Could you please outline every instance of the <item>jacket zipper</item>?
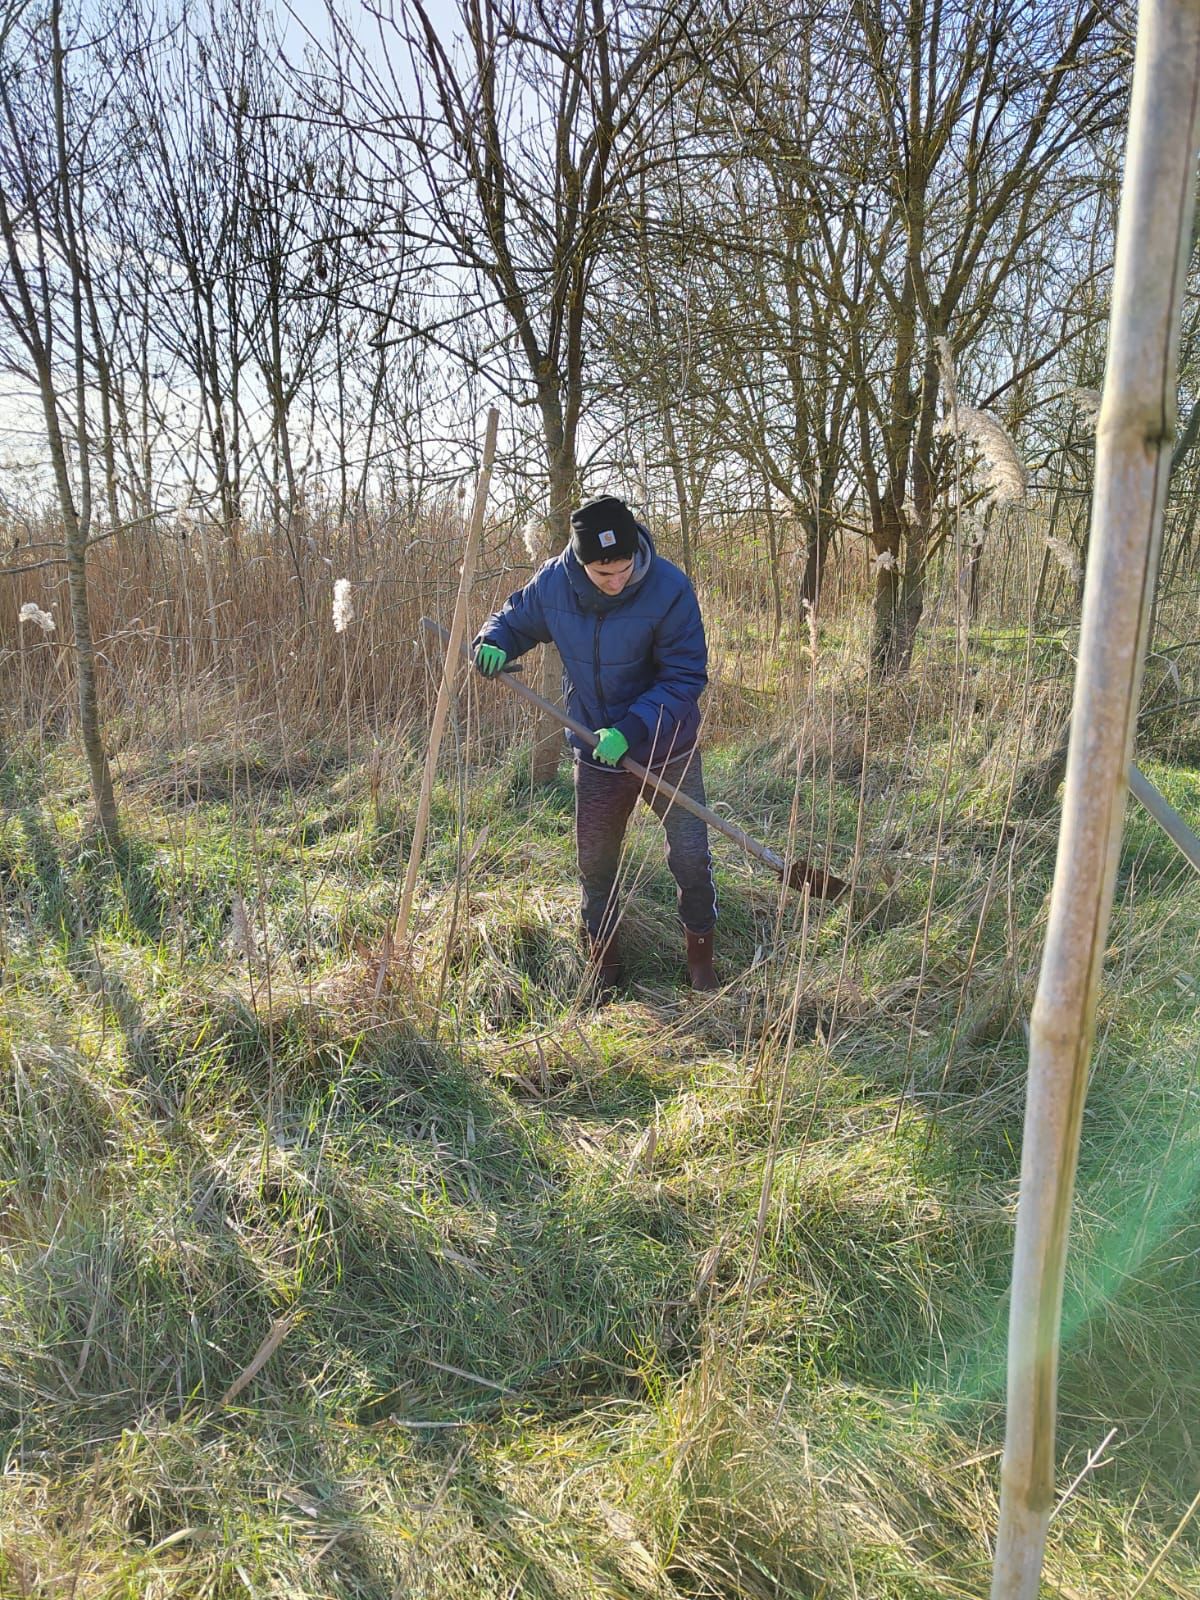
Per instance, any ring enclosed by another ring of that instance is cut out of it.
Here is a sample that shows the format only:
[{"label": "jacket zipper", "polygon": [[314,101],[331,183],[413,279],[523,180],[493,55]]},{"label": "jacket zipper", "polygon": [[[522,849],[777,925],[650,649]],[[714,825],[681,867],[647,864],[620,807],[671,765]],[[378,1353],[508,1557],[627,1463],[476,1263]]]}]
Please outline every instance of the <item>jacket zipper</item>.
[{"label": "jacket zipper", "polygon": [[601,684],[600,631],[603,620],[603,614],[598,614],[595,621],[593,658],[595,691],[602,717],[602,725],[608,725],[608,711]]}]

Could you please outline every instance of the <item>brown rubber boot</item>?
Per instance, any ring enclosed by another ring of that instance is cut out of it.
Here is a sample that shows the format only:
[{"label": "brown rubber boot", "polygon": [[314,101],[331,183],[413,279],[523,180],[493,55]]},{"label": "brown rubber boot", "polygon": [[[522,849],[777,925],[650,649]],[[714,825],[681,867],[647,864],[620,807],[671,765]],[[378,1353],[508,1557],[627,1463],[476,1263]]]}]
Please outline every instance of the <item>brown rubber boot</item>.
[{"label": "brown rubber boot", "polygon": [[720,983],[713,964],[715,929],[701,935],[685,929],[687,962],[691,988],[696,991],[707,992],[719,989]]},{"label": "brown rubber boot", "polygon": [[607,1001],[614,996],[622,980],[623,972],[616,931],[605,940],[593,940],[586,930],[581,933],[587,956],[588,973],[595,985],[598,1001]]}]

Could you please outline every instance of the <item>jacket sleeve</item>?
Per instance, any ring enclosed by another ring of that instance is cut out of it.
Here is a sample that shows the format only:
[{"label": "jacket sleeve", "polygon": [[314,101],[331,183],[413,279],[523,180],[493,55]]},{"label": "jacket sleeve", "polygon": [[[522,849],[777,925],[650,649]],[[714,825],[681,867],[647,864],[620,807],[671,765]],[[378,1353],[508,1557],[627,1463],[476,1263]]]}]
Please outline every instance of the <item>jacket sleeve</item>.
[{"label": "jacket sleeve", "polygon": [[509,660],[515,660],[538,644],[549,642],[551,637],[543,607],[543,568],[521,589],[510,595],[502,608],[485,622],[472,644],[472,656],[481,643],[496,645],[504,651]]},{"label": "jacket sleeve", "polygon": [[699,698],[708,684],[706,642],[700,610],[694,591],[689,584],[680,591],[655,630],[654,643],[655,681],[629,706],[629,713],[642,721],[659,752],[672,747],[677,726],[698,707]]}]

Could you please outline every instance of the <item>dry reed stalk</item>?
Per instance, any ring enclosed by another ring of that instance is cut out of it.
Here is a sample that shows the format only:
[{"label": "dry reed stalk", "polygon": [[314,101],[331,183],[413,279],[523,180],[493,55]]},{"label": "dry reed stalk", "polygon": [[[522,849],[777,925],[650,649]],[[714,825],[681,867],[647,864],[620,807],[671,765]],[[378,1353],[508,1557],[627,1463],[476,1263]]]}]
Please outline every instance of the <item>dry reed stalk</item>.
[{"label": "dry reed stalk", "polygon": [[[785,1044],[782,1050],[760,1191],[750,1258],[745,1274],[743,1292],[736,1331],[732,1346],[732,1358],[735,1362],[744,1342],[748,1314],[758,1270],[774,1186],[775,1171],[781,1146],[783,1117],[789,1085],[806,963],[810,922],[811,899],[807,886],[803,891],[800,941]],[[764,1017],[764,1055],[769,1019]],[[800,1152],[807,1146],[807,1131]]]},{"label": "dry reed stalk", "polygon": [[1200,0],[1146,0],[1139,13],[1127,156],[1118,228],[1109,347],[1097,443],[1091,552],[1086,583],[1062,822],[1044,958],[1031,1020],[1029,1077],[1010,1315],[1007,1425],[991,1600],[1037,1600],[1053,1496],[1057,1364],[1067,1241],[1098,993],[1120,847],[1136,716],[1162,532],[1162,514],[1175,431],[1180,303],[1190,250],[1196,151],[1200,136]]},{"label": "dry reed stalk", "polygon": [[[995,1012],[994,1000],[986,1000],[971,1019],[967,1017],[966,1006],[990,908],[999,889],[997,881],[1001,860],[1005,853],[1004,841],[1008,836],[1021,770],[1021,756],[1030,718],[1030,697],[1032,673],[1032,654],[1035,620],[1032,611],[1033,592],[1029,582],[1029,548],[1027,544],[1026,591],[1030,606],[1026,623],[1023,668],[1021,676],[1021,707],[1016,748],[1007,767],[1004,804],[995,848],[989,864],[988,875],[977,915],[975,931],[962,979],[955,1015],[951,1028],[938,1089],[938,1099],[944,1094],[961,1032],[968,1043],[973,1028],[986,1025]],[[1017,844],[1014,837],[1006,849],[1010,874]],[[933,1136],[934,1124],[931,1119],[926,1137],[926,1150]]]},{"label": "dry reed stalk", "polygon": [[224,1393],[219,1403],[223,1406],[231,1404],[263,1368],[295,1325],[299,1315],[298,1308],[294,1307],[275,1321],[253,1358]]},{"label": "dry reed stalk", "polygon": [[1184,1530],[1186,1526],[1200,1505],[1200,1491],[1198,1491],[1170,1536],[1130,1595],[1128,1600],[1134,1600],[1140,1595]]},{"label": "dry reed stalk", "polygon": [[[439,751],[459,664],[467,613],[494,458],[499,416],[498,409],[492,408],[488,412],[482,461],[469,523],[457,596],[439,691],[430,733],[405,881],[391,941],[391,950],[404,951],[413,896],[423,848]],[[380,993],[387,974],[388,956],[387,952],[380,963],[376,984],[376,996]]]},{"label": "dry reed stalk", "polygon": [[334,582],[332,616],[334,632],[340,636],[342,652],[343,705],[345,716],[347,772],[352,768],[352,748],[350,698],[350,670],[346,632],[355,617],[351,580],[340,577]]},{"label": "dry reed stalk", "polygon": [[[113,538],[89,553],[89,584],[95,637],[107,663],[104,712],[126,718],[134,708],[133,693],[144,694],[145,706],[165,708],[171,698],[179,715],[187,709],[190,724],[194,708],[186,705],[185,686],[202,688],[205,705],[212,706],[214,730],[222,725],[215,682],[200,670],[211,666],[214,644],[220,648],[219,666],[234,659],[245,688],[257,681],[269,640],[287,638],[282,657],[298,642],[288,608],[279,604],[289,591],[276,554],[267,546],[236,574],[220,543],[209,539],[212,604],[208,602],[202,561],[194,529],[184,543],[175,534],[138,531]],[[42,603],[59,612],[66,599],[65,577],[47,574],[40,583]],[[4,632],[8,588],[0,583],[0,635]],[[307,665],[300,650],[291,668],[298,682]],[[65,710],[73,677],[59,686]],[[4,693],[0,666],[0,697]],[[218,619],[215,637],[211,620]]]}]

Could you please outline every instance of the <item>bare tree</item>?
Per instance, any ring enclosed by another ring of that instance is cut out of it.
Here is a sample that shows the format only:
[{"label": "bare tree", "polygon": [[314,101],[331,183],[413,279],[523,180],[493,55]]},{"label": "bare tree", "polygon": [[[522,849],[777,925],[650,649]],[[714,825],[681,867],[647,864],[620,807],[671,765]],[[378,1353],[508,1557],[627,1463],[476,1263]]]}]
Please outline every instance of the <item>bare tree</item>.
[{"label": "bare tree", "polygon": [[[266,477],[274,525],[283,534],[295,564],[302,603],[307,601],[299,547],[306,537],[305,481],[314,467],[330,393],[338,401],[343,394],[342,319],[360,285],[365,264],[360,258],[382,223],[378,207],[362,206],[351,193],[350,163],[343,135],[297,115],[287,79],[270,73],[266,63],[273,56],[269,30],[232,67],[238,82],[236,97],[227,93],[221,100],[231,142],[246,141],[240,156],[245,186],[241,215],[244,292],[238,301],[242,341],[260,384],[268,438]],[[333,429],[346,447],[344,418]]]},{"label": "bare tree", "polygon": [[[713,360],[726,314],[704,294],[702,284],[711,243],[672,178],[678,148],[672,128],[669,143],[658,151],[653,174],[647,165],[640,168],[637,198],[629,202],[636,221],[619,271],[605,277],[594,296],[590,314],[592,361],[588,373],[592,432],[601,416],[607,425],[594,441],[597,452],[611,453],[614,441],[621,441],[617,454],[647,508],[655,484],[664,484],[677,516],[683,568],[692,576],[699,541],[703,504],[717,464],[727,452],[730,415],[726,394],[712,385]],[[653,190],[646,180],[652,175],[659,180]]]},{"label": "bare tree", "polygon": [[[845,129],[871,180],[876,200],[857,214],[860,249],[888,309],[887,338],[876,352],[848,317],[846,331],[855,370],[862,455],[860,464],[877,558],[874,659],[886,671],[907,667],[922,615],[934,504],[948,460],[939,463],[935,437],[939,376],[935,340],[947,337],[957,356],[983,334],[1000,292],[1068,197],[1077,201],[1095,178],[1074,157],[1120,111],[1125,87],[1089,69],[1108,25],[1105,7],[1073,0],[1051,7],[1027,0],[1005,0],[985,10],[969,5],[944,6],[927,0],[855,0],[853,65],[871,89],[862,114],[848,104]],[[827,212],[836,209],[837,193],[825,182],[818,201]]]},{"label": "bare tree", "polygon": [[211,496],[221,525],[236,546],[243,519],[247,449],[244,390],[250,358],[245,329],[249,320],[245,214],[250,192],[251,84],[261,80],[256,27],[234,8],[200,21],[189,14],[156,52],[140,54],[129,68],[143,134],[131,178],[138,185],[138,233],[144,248],[154,249],[162,266],[149,282],[154,337],[166,383],[181,398],[185,413],[199,412],[195,447],[178,461],[178,470],[206,500]]},{"label": "bare tree", "polygon": [[99,824],[110,846],[119,844],[120,828],[110,768],[102,736],[88,590],[87,557],[93,523],[93,380],[103,360],[94,308],[93,260],[87,245],[87,221],[92,209],[114,195],[116,174],[104,142],[112,130],[107,118],[107,84],[70,71],[72,53],[78,58],[83,46],[65,34],[61,0],[53,0],[48,15],[28,4],[10,5],[0,20],[0,111],[5,123],[0,146],[0,226],[5,268],[0,284],[0,312],[11,340],[9,361],[33,382],[41,410],[64,535],[64,559],[68,575],[82,737]]},{"label": "bare tree", "polygon": [[781,48],[785,27],[813,40],[810,17],[795,11],[785,20],[765,6],[749,12],[731,40],[731,49],[707,64],[706,85],[718,87],[728,123],[720,130],[702,96],[697,115],[700,138],[724,144],[723,160],[703,194],[710,235],[720,246],[711,252],[710,291],[728,309],[718,336],[713,383],[728,389],[736,446],[776,499],[788,504],[805,540],[800,596],[814,606],[819,600],[830,542],[839,521],[834,494],[845,479],[852,433],[854,389],[842,323],[851,317],[868,326],[873,312],[872,287],[857,246],[852,189],[844,182],[839,206],[828,212],[813,204],[828,122],[837,117],[843,91],[833,60],[816,48]]},{"label": "bare tree", "polygon": [[[460,0],[461,49],[446,41],[422,0],[405,0],[390,17],[386,47],[407,59],[413,82],[401,91],[344,24],[336,29],[336,95],[327,110],[349,117],[364,147],[363,168],[406,187],[406,228],[425,246],[428,281],[438,285],[421,334],[502,383],[515,371],[518,403],[532,402],[539,416],[547,484],[547,518],[554,549],[566,542],[570,509],[578,492],[578,436],[584,400],[585,322],[595,272],[619,229],[617,179],[640,159],[649,133],[645,113],[651,89],[680,51],[694,5],[608,10],[597,0],[579,0],[560,10],[530,0],[507,6],[496,0]],[[534,777],[549,778],[557,765],[559,733],[551,723],[539,733]],[[472,328],[458,319],[458,288],[470,301]],[[544,685],[551,693],[554,668],[546,659]]]}]

